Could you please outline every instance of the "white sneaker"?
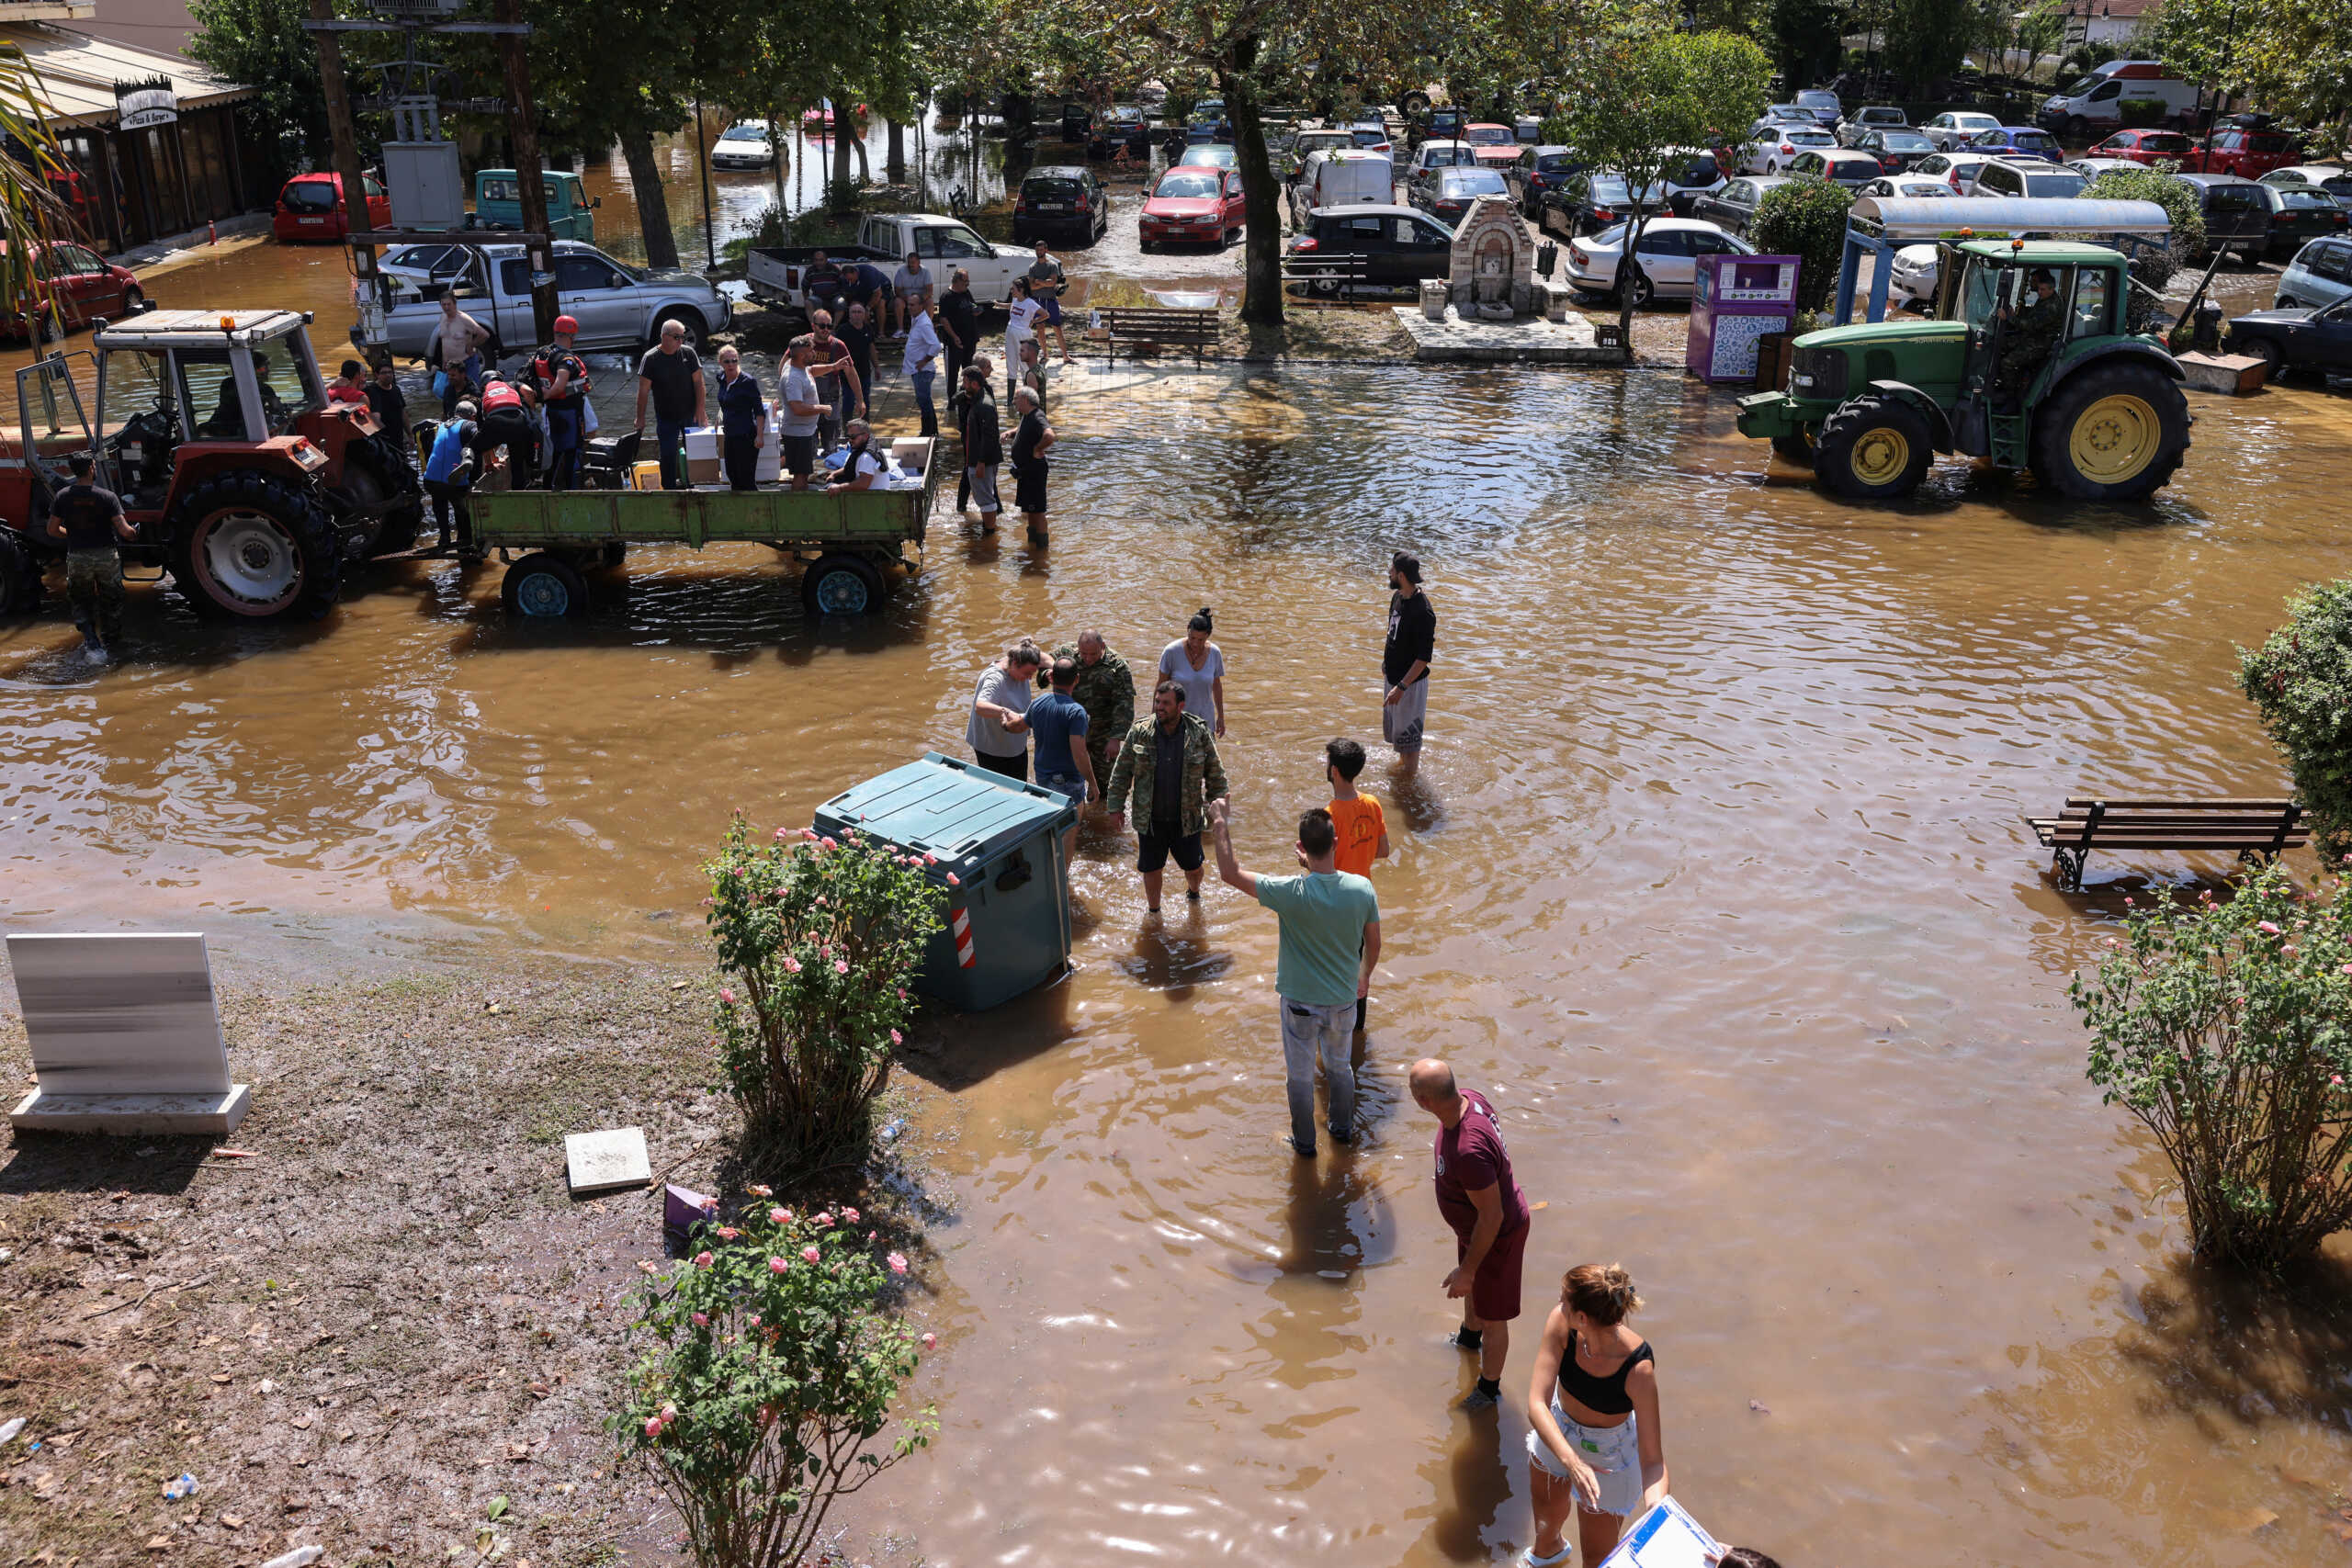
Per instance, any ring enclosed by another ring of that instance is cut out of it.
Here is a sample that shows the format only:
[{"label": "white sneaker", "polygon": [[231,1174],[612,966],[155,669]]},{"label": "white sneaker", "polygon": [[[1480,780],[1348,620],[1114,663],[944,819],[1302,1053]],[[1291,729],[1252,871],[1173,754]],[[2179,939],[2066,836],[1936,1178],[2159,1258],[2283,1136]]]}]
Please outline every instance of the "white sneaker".
[{"label": "white sneaker", "polygon": [[1574,1548],[1564,1540],[1561,1550],[1556,1553],[1550,1556],[1538,1556],[1532,1546],[1521,1552],[1515,1561],[1518,1568],[1554,1568],[1572,1556]]}]

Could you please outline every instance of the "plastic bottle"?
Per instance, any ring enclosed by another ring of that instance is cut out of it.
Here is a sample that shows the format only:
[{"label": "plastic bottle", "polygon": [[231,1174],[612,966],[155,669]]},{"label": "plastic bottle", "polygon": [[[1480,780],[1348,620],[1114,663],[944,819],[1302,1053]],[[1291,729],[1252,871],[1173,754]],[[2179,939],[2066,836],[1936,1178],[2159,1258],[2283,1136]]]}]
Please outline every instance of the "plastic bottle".
[{"label": "plastic bottle", "polygon": [[163,1495],[166,1500],[176,1501],[192,1495],[198,1490],[198,1484],[193,1474],[184,1473],[179,1477],[164,1485]]},{"label": "plastic bottle", "polygon": [[0,1444],[5,1444],[14,1439],[24,1428],[27,1423],[27,1417],[14,1417],[0,1426]]},{"label": "plastic bottle", "polygon": [[323,1548],[317,1545],[307,1545],[288,1551],[264,1563],[261,1568],[306,1568],[324,1555]]}]

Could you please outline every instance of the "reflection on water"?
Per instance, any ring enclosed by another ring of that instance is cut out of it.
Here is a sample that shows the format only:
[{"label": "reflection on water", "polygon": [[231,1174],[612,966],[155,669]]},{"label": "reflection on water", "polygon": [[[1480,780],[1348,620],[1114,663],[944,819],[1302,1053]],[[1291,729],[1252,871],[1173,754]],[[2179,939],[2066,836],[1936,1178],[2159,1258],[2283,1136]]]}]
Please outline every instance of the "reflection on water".
[{"label": "reflection on water", "polygon": [[915,578],[871,626],[808,626],[792,567],[756,548],[638,551],[593,617],[563,629],[507,625],[494,568],[399,567],[319,627],[221,630],[136,590],[132,657],[101,674],[82,662],[60,611],[0,634],[0,913],[11,927],[196,924],[233,968],[263,950],[397,954],[422,932],[602,954],[694,953],[695,868],[735,806],[776,824],[929,747],[957,750],[973,673],[1016,633],[1066,637],[1091,623],[1146,668],[1197,605],[1215,605],[1232,712],[1225,751],[1244,864],[1280,871],[1331,734],[1376,735],[1385,563],[1403,545],[1425,559],[1440,622],[1430,757],[1409,784],[1374,765],[1397,850],[1377,871],[1386,948],[1374,993],[1362,1146],[1302,1162],[1285,1147],[1272,919],[1212,879],[1202,904],[1146,919],[1129,838],[1091,826],[1080,838],[1078,972],[994,1013],[925,1025],[910,1066],[954,1091],[961,1223],[942,1231],[941,1441],[891,1483],[940,1566],[1102,1559],[1474,1562],[1525,1540],[1523,1416],[1460,1417],[1464,1359],[1443,1347],[1452,1247],[1427,1189],[1427,1126],[1398,1107],[1402,1063],[1442,1053],[1499,1107],[1535,1216],[1513,1393],[1557,1272],[1582,1259],[1623,1260],[1649,1300],[1676,1492],[1720,1533],[1798,1562],[2311,1564],[2344,1551],[2313,1485],[2346,1472],[2344,1327],[2326,1311],[2261,1321],[2167,1262],[2181,1239],[2142,1139],[2087,1090],[2063,982],[2113,918],[2115,879],[2215,872],[2181,857],[2095,863],[2086,896],[2055,893],[2020,818],[2083,788],[2260,794],[2280,778],[2232,673],[2295,585],[2340,568],[2335,479],[2351,474],[2352,417],[2307,391],[2200,403],[2183,479],[2150,509],[2073,508],[2009,479],[1943,465],[1914,505],[1859,510],[1792,481],[1731,430],[1731,405],[1677,378],[1380,369],[1227,373],[1121,367],[1059,378],[1054,549],[977,548],[943,515]]}]

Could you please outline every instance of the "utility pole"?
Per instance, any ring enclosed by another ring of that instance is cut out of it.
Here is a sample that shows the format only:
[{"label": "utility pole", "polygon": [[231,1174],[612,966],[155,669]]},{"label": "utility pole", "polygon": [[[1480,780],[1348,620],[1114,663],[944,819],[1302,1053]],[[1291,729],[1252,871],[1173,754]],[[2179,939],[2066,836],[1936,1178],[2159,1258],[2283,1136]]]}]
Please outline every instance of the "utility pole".
[{"label": "utility pole", "polygon": [[[368,212],[356,126],[335,31],[321,29],[312,32],[319,51],[335,169],[342,184],[347,238],[355,239],[374,230]],[[363,299],[373,300],[377,288],[376,252],[372,245],[356,243],[350,245],[356,285]],[[334,20],[332,0],[309,0],[311,19],[323,23]]]},{"label": "utility pole", "polygon": [[545,187],[521,17],[521,0],[496,0],[495,19],[515,29],[499,34],[509,107],[509,130],[517,166],[521,215],[525,231],[538,243],[530,248],[532,299],[537,344],[551,343],[560,309],[552,249],[548,235]]}]

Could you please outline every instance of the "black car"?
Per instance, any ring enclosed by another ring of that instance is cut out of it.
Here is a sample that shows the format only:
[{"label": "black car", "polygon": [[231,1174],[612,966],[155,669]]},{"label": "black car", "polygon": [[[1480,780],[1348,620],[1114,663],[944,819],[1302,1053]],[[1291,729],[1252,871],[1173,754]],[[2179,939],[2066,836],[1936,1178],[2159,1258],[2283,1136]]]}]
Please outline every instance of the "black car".
[{"label": "black car", "polygon": [[1863,132],[1852,145],[1852,150],[1865,152],[1878,159],[1883,173],[1900,173],[1907,171],[1914,164],[1934,153],[1938,149],[1925,135],[1911,130],[1897,128],[1889,130],[1873,130]]},{"label": "black car", "polygon": [[1408,198],[1411,205],[1432,215],[1450,226],[1458,224],[1478,196],[1493,196],[1509,199],[1510,193],[1501,172],[1471,164],[1430,169],[1408,181]]},{"label": "black car", "polygon": [[[1627,181],[1621,175],[1606,170],[1576,173],[1555,188],[1548,187],[1543,192],[1537,222],[1542,229],[1558,231],[1572,239],[1616,223],[1631,215],[1634,205]],[[1663,210],[1663,200],[1648,203],[1650,211]]]},{"label": "black car", "polygon": [[1585,167],[1565,145],[1546,144],[1525,147],[1516,161],[1501,170],[1506,186],[1528,220],[1539,220],[1544,191],[1564,182]]},{"label": "black car", "polygon": [[2230,323],[2225,346],[2229,353],[2257,356],[2268,362],[2273,379],[2290,370],[2310,370],[2337,374],[2352,372],[2352,298],[2316,309],[2267,310],[2234,318]]},{"label": "black car", "polygon": [[1107,227],[1108,196],[1099,177],[1083,165],[1048,165],[1033,168],[1023,180],[1013,208],[1012,238],[1016,243],[1029,243],[1044,237],[1089,247],[1102,237]]},{"label": "black car", "polygon": [[1430,110],[1416,137],[1414,145],[1423,141],[1466,140],[1464,133],[1472,118],[1467,111],[1454,107],[1437,107]]},{"label": "black car", "polygon": [[2274,258],[2293,254],[2311,239],[2338,236],[2346,231],[2346,209],[2337,197],[2320,186],[2261,186],[2270,209],[2269,254]]},{"label": "black car", "polygon": [[1148,159],[1150,147],[1150,130],[1148,118],[1140,108],[1130,106],[1117,106],[1094,117],[1090,129],[1088,142],[1088,157],[1095,159],[1110,159],[1123,144],[1133,158]]},{"label": "black car", "polygon": [[1753,220],[1756,209],[1767,191],[1791,181],[1792,175],[1752,175],[1734,179],[1722,187],[1697,197],[1690,216],[1713,223],[1730,233],[1745,237]]},{"label": "black car", "polygon": [[2270,216],[2264,187],[2250,180],[2236,175],[2193,173],[2172,176],[2199,191],[2209,246],[2218,247],[2228,242],[2240,258],[2251,261],[2261,258],[2268,249]]},{"label": "black car", "polygon": [[[1306,231],[1293,240],[1289,252],[1291,276],[1304,278],[1313,293],[1336,296],[1355,280],[1377,288],[1410,288],[1424,278],[1448,276],[1453,231],[1441,221],[1409,208],[1360,203],[1323,208],[1311,214]],[[1326,257],[1339,263],[1328,276],[1315,276],[1312,263]]]}]

